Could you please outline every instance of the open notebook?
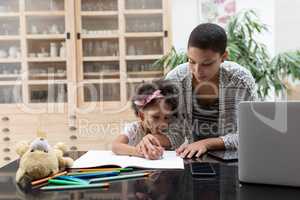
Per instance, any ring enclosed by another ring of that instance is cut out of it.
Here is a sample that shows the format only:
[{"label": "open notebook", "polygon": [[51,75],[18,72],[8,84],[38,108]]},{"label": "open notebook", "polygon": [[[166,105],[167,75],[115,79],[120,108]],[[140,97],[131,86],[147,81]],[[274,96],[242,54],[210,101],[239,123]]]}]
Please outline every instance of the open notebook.
[{"label": "open notebook", "polygon": [[149,160],[142,158],[130,156],[124,156],[116,155],[110,151],[99,151],[93,150],[89,151],[74,162],[72,168],[89,168],[107,166],[112,165],[124,168],[127,167],[132,167],[152,169],[184,169],[184,164],[183,159],[177,156],[175,151],[165,151],[162,159],[158,160]]}]

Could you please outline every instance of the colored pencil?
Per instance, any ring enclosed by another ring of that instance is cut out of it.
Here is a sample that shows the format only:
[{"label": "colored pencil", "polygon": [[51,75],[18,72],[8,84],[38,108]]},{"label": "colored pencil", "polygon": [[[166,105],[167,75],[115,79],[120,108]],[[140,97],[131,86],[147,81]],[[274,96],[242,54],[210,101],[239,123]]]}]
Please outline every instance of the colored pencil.
[{"label": "colored pencil", "polygon": [[133,168],[84,168],[82,169],[75,169],[74,172],[91,172],[98,171],[96,172],[107,171],[119,171],[124,172],[133,171]]},{"label": "colored pencil", "polygon": [[85,185],[81,183],[80,182],[70,181],[65,180],[53,179],[49,179],[48,182],[49,183],[57,185]]},{"label": "colored pencil", "polygon": [[64,180],[69,181],[78,182],[82,184],[88,184],[88,181],[81,179],[71,176],[58,176],[60,177],[56,177],[54,180],[58,179],[59,180]]},{"label": "colored pencil", "polygon": [[56,174],[52,176],[47,177],[42,179],[36,180],[31,183],[32,185],[33,186],[43,183],[47,182],[49,180],[59,176],[66,175],[67,173],[67,171],[63,171],[65,172],[61,172]]},{"label": "colored pencil", "polygon": [[137,173],[139,174],[134,174],[122,175],[111,177],[95,178],[90,180],[89,183],[94,183],[107,181],[120,180],[124,179],[135,178],[142,177],[150,175],[150,173]]},{"label": "colored pencil", "polygon": [[72,175],[72,177],[85,179],[96,178],[104,177],[117,176],[121,173],[117,171],[115,172],[108,172],[92,173],[86,174]]},{"label": "colored pencil", "polygon": [[95,184],[79,185],[71,185],[55,186],[45,186],[40,189],[44,191],[59,190],[66,190],[81,189],[85,189],[98,188],[109,187],[109,183],[98,183],[100,184]]},{"label": "colored pencil", "polygon": [[66,175],[71,176],[73,176],[85,174],[91,174],[100,173],[98,174],[102,173],[115,172],[120,173],[120,171],[118,170],[114,170],[116,171],[98,171],[84,172],[71,172]]}]

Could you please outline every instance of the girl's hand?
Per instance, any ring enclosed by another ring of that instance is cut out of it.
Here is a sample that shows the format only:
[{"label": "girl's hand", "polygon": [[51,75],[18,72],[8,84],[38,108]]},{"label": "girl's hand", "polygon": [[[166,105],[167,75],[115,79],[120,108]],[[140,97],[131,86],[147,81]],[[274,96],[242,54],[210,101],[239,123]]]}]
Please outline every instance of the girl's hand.
[{"label": "girl's hand", "polygon": [[164,149],[162,148],[160,143],[159,140],[152,135],[150,133],[143,138],[137,146],[138,152],[140,152],[145,158],[150,159],[160,159],[163,154]]},{"label": "girl's hand", "polygon": [[191,144],[182,144],[176,151],[177,155],[181,157],[182,158],[191,158],[195,155],[197,158],[206,153],[208,150],[206,143],[203,141],[199,141]]}]

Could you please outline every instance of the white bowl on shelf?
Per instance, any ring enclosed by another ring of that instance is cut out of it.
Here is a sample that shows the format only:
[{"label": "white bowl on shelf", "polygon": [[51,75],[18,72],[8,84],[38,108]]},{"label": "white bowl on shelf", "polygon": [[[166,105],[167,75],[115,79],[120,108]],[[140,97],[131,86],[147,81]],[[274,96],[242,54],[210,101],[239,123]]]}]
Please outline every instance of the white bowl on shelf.
[{"label": "white bowl on shelf", "polygon": [[45,52],[41,53],[37,53],[37,57],[39,58],[42,58],[49,57],[49,53]]},{"label": "white bowl on shelf", "polygon": [[35,58],[37,56],[36,53],[29,53],[29,57],[31,58]]}]

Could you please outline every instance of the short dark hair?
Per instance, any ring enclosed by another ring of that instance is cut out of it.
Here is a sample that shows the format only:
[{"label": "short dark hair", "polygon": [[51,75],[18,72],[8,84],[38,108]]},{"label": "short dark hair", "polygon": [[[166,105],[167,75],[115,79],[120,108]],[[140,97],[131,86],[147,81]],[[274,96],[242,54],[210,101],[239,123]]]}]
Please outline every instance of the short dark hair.
[{"label": "short dark hair", "polygon": [[[169,106],[171,107],[172,114],[175,116],[177,115],[177,110],[179,102],[178,95],[178,89],[176,85],[172,82],[168,80],[158,79],[160,80],[154,80],[150,82],[145,82],[139,85],[136,90],[136,94],[133,96],[132,101],[132,107],[136,115],[137,115],[141,108],[134,103],[137,100],[146,95],[150,95],[154,93],[156,90],[160,90],[162,95],[164,96],[165,103]],[[143,109],[144,109],[153,105],[158,101],[154,99],[143,107]]]},{"label": "short dark hair", "polygon": [[191,47],[195,47],[201,49],[205,49],[205,50],[209,49],[219,53],[222,54],[226,51],[227,41],[227,36],[225,30],[220,26],[216,24],[210,23],[203,23],[194,28],[190,35],[188,42],[188,48]]}]

